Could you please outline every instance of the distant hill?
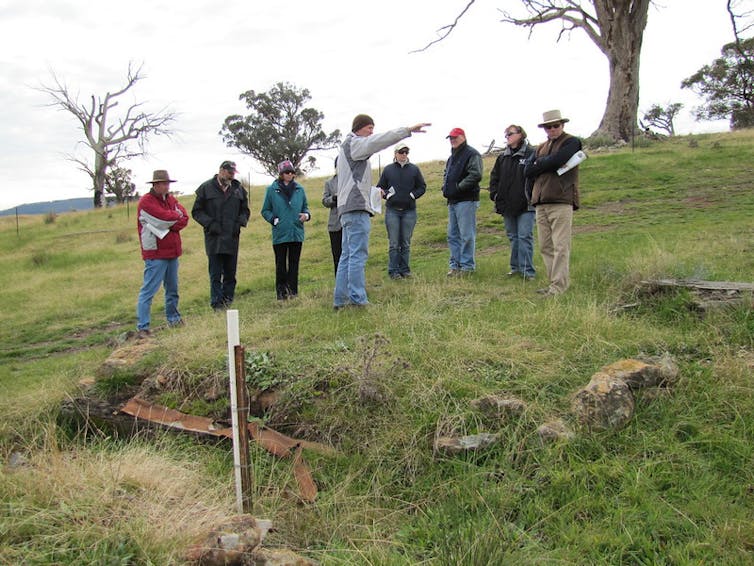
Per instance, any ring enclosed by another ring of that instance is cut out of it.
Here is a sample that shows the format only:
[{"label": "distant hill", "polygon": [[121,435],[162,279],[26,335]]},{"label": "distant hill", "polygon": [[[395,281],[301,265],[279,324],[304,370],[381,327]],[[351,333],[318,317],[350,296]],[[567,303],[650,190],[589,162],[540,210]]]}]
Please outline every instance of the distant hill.
[{"label": "distant hill", "polygon": [[19,205],[19,206],[0,211],[0,216],[15,215],[17,210],[19,214],[29,215],[30,214],[46,214],[50,212],[59,213],[84,210],[88,210],[93,208],[93,201],[91,197],[84,197],[82,198],[74,198],[70,199]]}]

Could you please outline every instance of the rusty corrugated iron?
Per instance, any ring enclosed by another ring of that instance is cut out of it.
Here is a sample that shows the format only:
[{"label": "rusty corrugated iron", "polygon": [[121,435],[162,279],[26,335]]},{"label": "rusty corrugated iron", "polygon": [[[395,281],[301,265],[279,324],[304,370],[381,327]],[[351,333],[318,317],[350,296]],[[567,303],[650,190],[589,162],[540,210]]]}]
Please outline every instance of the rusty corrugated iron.
[{"label": "rusty corrugated iron", "polygon": [[[312,502],[316,499],[317,491],[309,466],[305,462],[301,453],[303,448],[311,449],[326,454],[332,454],[334,449],[319,443],[297,440],[266,427],[261,427],[252,421],[248,426],[248,430],[255,442],[272,454],[280,458],[293,457],[294,475],[298,484],[301,497],[304,501]],[[159,424],[171,428],[199,434],[232,439],[232,428],[205,417],[195,416],[162,406],[150,403],[138,397],[132,397],[120,410],[124,413],[143,420]]]}]

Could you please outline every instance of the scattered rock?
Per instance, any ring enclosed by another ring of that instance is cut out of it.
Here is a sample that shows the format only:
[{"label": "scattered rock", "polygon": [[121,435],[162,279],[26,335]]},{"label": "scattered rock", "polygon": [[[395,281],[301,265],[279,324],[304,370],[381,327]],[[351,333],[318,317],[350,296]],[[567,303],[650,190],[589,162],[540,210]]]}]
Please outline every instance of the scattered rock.
[{"label": "scattered rock", "polygon": [[221,566],[230,565],[241,566],[255,563],[253,559],[253,553],[261,543],[272,526],[272,522],[265,520],[259,520],[249,515],[238,515],[211,530],[204,542],[191,547],[187,553],[186,557],[188,561],[204,566]]},{"label": "scattered rock", "polygon": [[7,470],[12,471],[24,467],[28,465],[28,458],[24,455],[18,451],[14,451],[9,455],[7,463]]},{"label": "scattered rock", "polygon": [[559,419],[542,424],[537,430],[537,433],[540,439],[544,442],[553,442],[563,440],[570,440],[574,435],[572,431],[568,428],[562,419]]},{"label": "scattered rock", "polygon": [[156,344],[152,341],[147,339],[141,339],[134,342],[130,342],[123,346],[113,351],[109,357],[103,362],[98,371],[99,377],[108,377],[120,370],[132,367],[138,363],[144,356],[156,348]]},{"label": "scattered rock", "polygon": [[499,438],[499,434],[483,433],[479,434],[459,437],[438,437],[435,441],[434,447],[435,451],[453,455],[465,452],[472,452],[486,448],[497,442]]},{"label": "scattered rock", "polygon": [[254,566],[316,566],[317,563],[309,559],[302,557],[291,551],[284,549],[280,550],[260,549],[254,553]]},{"label": "scattered rock", "polygon": [[526,410],[526,404],[522,401],[515,398],[506,398],[496,395],[489,395],[471,401],[471,406],[483,413],[488,417],[502,419],[520,415]]},{"label": "scattered rock", "polygon": [[572,410],[579,423],[591,430],[605,430],[621,428],[630,421],[634,413],[635,403],[633,395],[629,387],[625,381],[606,373],[599,372],[593,375],[588,385],[575,393],[572,402]]}]

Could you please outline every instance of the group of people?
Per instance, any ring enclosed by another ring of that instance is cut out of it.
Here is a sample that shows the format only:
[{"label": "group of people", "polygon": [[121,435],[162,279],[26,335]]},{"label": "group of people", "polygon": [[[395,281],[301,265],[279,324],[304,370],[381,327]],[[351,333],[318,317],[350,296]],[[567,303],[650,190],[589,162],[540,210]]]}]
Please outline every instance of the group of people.
[{"label": "group of people", "polygon": [[[374,134],[374,119],[361,113],[353,119],[351,131],[339,147],[335,175],[325,183],[322,204],[330,210],[328,225],[335,274],[334,309],[368,306],[365,273],[372,216],[377,212],[374,191],[384,200],[385,222],[388,238],[388,275],[393,279],[411,278],[410,257],[411,238],[417,221],[416,202],[426,191],[426,183],[419,168],[408,160],[410,148],[404,141],[415,133],[426,133],[427,122]],[[506,147],[496,160],[490,176],[489,192],[497,213],[501,214],[511,250],[509,275],[531,280],[536,276],[533,260],[533,228],[536,221],[541,252],[549,284],[536,292],[546,296],[559,295],[568,289],[572,214],[579,206],[578,166],[573,166],[571,158],[581,150],[581,141],[563,130],[568,120],[557,109],[545,112],[541,124],[548,139],[537,147],[530,145],[524,128],[513,123],[505,129]],[[151,300],[163,284],[168,326],[183,324],[178,308],[178,258],[181,254],[180,231],[188,224],[188,213],[168,191],[173,181],[165,170],[154,171],[151,190],[139,200],[138,229],[145,269],[137,306],[137,333],[149,334]],[[210,305],[217,310],[228,308],[234,298],[240,231],[249,221],[248,195],[235,176],[237,170],[233,161],[223,161],[217,174],[198,187],[191,215],[203,228],[210,280]],[[463,276],[475,271],[476,228],[483,168],[482,155],[468,144],[463,128],[453,128],[447,136],[452,150],[444,171],[442,193],[448,204],[447,240],[449,249],[449,277]],[[266,190],[261,215],[271,226],[276,269],[275,285],[278,301],[298,295],[298,269],[304,237],[304,224],[312,219],[304,187],[295,181],[296,169],[287,159],[278,165],[278,177]],[[370,156],[395,144],[393,162],[382,171],[377,186],[373,188]]]}]

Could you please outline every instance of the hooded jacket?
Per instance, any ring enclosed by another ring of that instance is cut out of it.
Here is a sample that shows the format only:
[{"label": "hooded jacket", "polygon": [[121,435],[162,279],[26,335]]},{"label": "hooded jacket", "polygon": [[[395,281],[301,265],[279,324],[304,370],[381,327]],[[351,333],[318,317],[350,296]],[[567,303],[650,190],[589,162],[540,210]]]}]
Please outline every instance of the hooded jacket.
[{"label": "hooded jacket", "polygon": [[290,242],[304,242],[304,225],[299,219],[299,214],[304,213],[310,216],[306,195],[303,186],[292,180],[293,186],[289,196],[281,186],[281,181],[277,180],[267,187],[261,213],[265,220],[272,225],[272,245]]}]

